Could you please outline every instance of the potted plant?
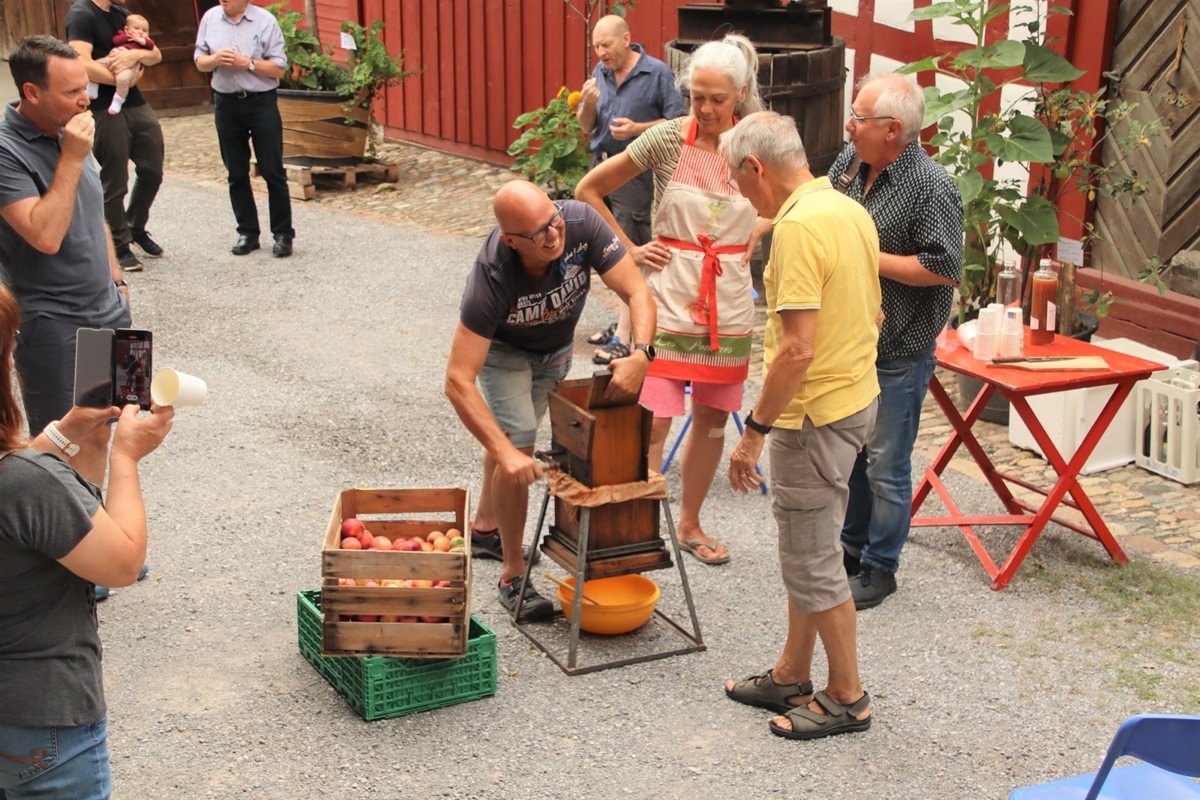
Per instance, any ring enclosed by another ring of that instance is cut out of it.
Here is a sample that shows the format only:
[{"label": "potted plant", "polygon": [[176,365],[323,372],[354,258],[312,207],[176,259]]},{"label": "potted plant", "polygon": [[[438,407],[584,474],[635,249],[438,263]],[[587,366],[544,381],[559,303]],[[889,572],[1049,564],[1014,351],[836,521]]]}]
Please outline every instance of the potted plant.
[{"label": "potted plant", "polygon": [[[939,149],[935,157],[953,176],[964,203],[964,262],[959,291],[959,323],[996,299],[996,268],[1006,242],[1021,262],[1026,279],[1047,247],[1060,239],[1057,200],[1067,191],[1078,191],[1093,199],[1098,192],[1114,197],[1145,192],[1145,181],[1123,168],[1130,154],[1157,132],[1152,127],[1133,124],[1128,104],[1110,107],[1103,89],[1093,94],[1073,90],[1068,84],[1085,74],[1049,46],[1033,4],[985,0],[948,0],[912,11],[910,20],[946,20],[969,31],[974,42],[959,52],[932,56],[901,68],[901,73],[935,72],[950,79],[955,89],[926,88],[925,126],[937,126],[929,144]],[[1013,30],[1025,30],[1025,38],[986,42],[986,28],[1006,11],[1030,20],[1013,25]],[[1120,157],[1101,164],[1095,157],[1105,140],[1112,138]],[[1018,165],[1024,169],[1019,178],[995,177],[999,164]],[[1121,120],[1132,124],[1131,132],[1116,139],[1112,123]],[[1045,14],[1071,14],[1065,7],[1049,5]],[[1105,307],[1110,298],[1096,298],[1097,307]]]},{"label": "potted plant", "polygon": [[575,114],[580,92],[570,92],[565,85],[546,106],[522,114],[515,120],[513,127],[524,132],[508,147],[508,154],[516,156],[512,169],[545,189],[548,195],[555,199],[573,197],[575,187],[588,170],[590,149],[588,138],[581,129]]},{"label": "potted plant", "polygon": [[367,27],[348,21],[342,23],[341,31],[351,36],[355,44],[345,65],[334,61],[332,47],[324,48],[314,30],[303,24],[305,15],[288,9],[284,2],[266,8],[278,19],[290,68],[280,83],[280,109],[285,131],[285,157],[324,161],[361,160],[366,154],[370,128],[375,122],[374,105],[386,89],[417,73],[404,68],[404,51],[392,57],[382,39],[383,21],[375,20]]},{"label": "potted plant", "polygon": [[[924,125],[937,130],[927,143],[939,149],[934,157],[953,177],[962,197],[964,212],[964,260],[958,295],[958,325],[996,299],[996,265],[1004,259],[1006,244],[1021,263],[1023,293],[1028,291],[1030,274],[1046,250],[1060,239],[1057,199],[1066,191],[1080,191],[1091,199],[1099,192],[1115,197],[1126,192],[1143,193],[1145,183],[1121,168],[1130,152],[1146,144],[1153,131],[1142,128],[1116,142],[1121,156],[1105,166],[1095,158],[1105,137],[1113,136],[1113,126],[1105,126],[1106,116],[1127,119],[1131,108],[1125,104],[1110,109],[1102,90],[1094,94],[1075,91],[1068,84],[1085,74],[1049,46],[1035,4],[985,0],[947,0],[912,10],[909,20],[942,20],[970,31],[970,43],[960,51],[932,56],[902,67],[904,73],[933,72],[951,79],[943,84],[954,88],[927,87]],[[1027,19],[1012,26],[1013,31],[1024,30],[1024,38],[987,42],[987,29],[996,18],[1011,11],[1010,19]],[[993,422],[1007,422],[1007,404],[1000,398],[983,416]],[[1019,165],[1020,177],[997,177],[998,165]],[[1112,297],[1094,296],[1092,308],[1103,314]],[[959,383],[963,402],[969,402],[977,393]],[[1046,15],[1071,12],[1062,6],[1048,5]],[[1097,321],[1094,316],[1087,327],[1094,332]]]}]

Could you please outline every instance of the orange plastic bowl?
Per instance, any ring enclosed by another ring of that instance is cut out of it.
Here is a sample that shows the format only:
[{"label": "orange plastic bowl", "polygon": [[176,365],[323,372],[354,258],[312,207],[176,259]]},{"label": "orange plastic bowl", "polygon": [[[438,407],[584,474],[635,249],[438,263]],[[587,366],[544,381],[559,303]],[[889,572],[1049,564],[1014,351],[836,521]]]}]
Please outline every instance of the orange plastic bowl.
[{"label": "orange plastic bowl", "polygon": [[[599,605],[594,605],[586,599],[582,601],[581,629],[594,634],[613,635],[630,632],[645,624],[653,613],[661,592],[655,582],[639,574],[584,581],[584,593]],[[574,598],[574,577],[565,580],[571,588],[559,585],[557,596],[568,621],[572,620],[572,605]]]}]

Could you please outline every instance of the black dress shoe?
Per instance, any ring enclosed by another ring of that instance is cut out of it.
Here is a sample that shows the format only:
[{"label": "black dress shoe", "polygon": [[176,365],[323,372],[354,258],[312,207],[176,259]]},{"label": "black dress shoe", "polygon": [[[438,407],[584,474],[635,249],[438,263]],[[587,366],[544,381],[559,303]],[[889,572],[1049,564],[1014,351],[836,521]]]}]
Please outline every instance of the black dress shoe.
[{"label": "black dress shoe", "polygon": [[293,251],[293,237],[286,235],[275,235],[274,240],[274,244],[272,250],[273,255],[277,257],[287,257],[291,255]]},{"label": "black dress shoe", "polygon": [[243,234],[239,236],[238,240],[231,249],[231,253],[235,255],[245,255],[260,248],[259,237]]},{"label": "black dress shoe", "polygon": [[885,598],[896,592],[897,584],[894,573],[884,571],[867,564],[861,564],[859,574],[850,581],[852,596],[858,611],[876,607],[882,603]]}]

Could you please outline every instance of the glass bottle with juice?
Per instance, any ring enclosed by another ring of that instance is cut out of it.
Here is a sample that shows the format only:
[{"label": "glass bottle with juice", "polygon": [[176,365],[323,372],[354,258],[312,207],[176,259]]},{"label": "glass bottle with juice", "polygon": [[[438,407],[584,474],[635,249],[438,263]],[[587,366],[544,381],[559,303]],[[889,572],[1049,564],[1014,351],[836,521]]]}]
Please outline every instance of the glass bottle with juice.
[{"label": "glass bottle with juice", "polygon": [[1030,313],[1031,345],[1048,345],[1053,343],[1056,326],[1056,306],[1058,282],[1057,277],[1053,270],[1049,259],[1041,259],[1038,268],[1033,275],[1032,300]]}]

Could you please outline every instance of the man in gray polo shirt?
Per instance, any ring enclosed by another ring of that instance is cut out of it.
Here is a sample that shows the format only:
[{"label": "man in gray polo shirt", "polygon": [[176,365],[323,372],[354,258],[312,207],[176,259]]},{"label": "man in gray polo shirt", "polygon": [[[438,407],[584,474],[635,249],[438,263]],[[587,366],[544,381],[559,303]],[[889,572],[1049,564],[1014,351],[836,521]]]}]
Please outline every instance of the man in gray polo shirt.
[{"label": "man in gray polo shirt", "polygon": [[92,154],[95,125],[88,111],[87,72],[76,51],[49,35],[22,39],[8,61],[20,99],[6,105],[0,127],[0,276],[10,286],[21,307],[22,319],[15,355],[30,432],[34,435],[72,408],[75,340],[78,327],[130,327],[128,295],[105,220],[99,167]]}]

